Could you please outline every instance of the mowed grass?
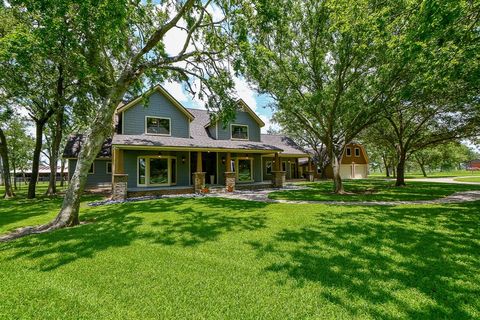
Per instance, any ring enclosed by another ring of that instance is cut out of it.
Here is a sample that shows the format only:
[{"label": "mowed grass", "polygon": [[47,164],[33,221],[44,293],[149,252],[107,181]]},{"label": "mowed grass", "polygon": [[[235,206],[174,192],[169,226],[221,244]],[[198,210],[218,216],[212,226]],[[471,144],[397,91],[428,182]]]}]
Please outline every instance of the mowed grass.
[{"label": "mowed grass", "polygon": [[[82,207],[81,218],[95,222],[46,234],[32,236],[0,245],[0,319],[276,319],[307,318],[342,319],[363,318],[389,319],[408,318],[443,319],[480,319],[480,203],[422,206],[378,207],[270,204],[258,202],[209,198],[190,199],[174,198],[99,207]],[[13,202],[9,203],[10,211],[1,210],[0,215],[9,215],[24,211],[37,214],[38,221],[53,216],[55,203],[49,201]]]},{"label": "mowed grass", "polygon": [[[41,183],[37,185],[36,199],[26,199],[27,187],[23,185],[20,189],[16,191],[16,197],[9,199],[3,199],[4,187],[0,185],[0,233],[4,233],[20,227],[40,224],[48,222],[58,213],[63,200],[62,196],[50,197],[44,195],[47,188],[47,183]],[[81,206],[84,207],[86,202],[101,199],[102,197],[98,195],[84,195]],[[59,187],[58,191],[61,193],[63,189]]]},{"label": "mowed grass", "polygon": [[452,194],[456,192],[471,190],[480,190],[480,185],[471,185],[421,182],[411,182],[407,181],[407,186],[403,187],[395,187],[395,181],[365,179],[363,180],[347,180],[343,181],[345,190],[347,194],[333,194],[333,181],[320,181],[312,183],[301,183],[299,185],[309,187],[306,189],[279,191],[268,194],[271,199],[299,200],[312,201],[409,201],[438,199]]},{"label": "mowed grass", "polygon": [[[427,172],[427,178],[438,178],[451,177],[474,176],[480,176],[480,171],[462,170],[456,170],[452,171],[443,171]],[[410,179],[413,178],[425,178],[422,172],[407,172],[404,177]],[[385,172],[379,173],[381,172],[373,172],[369,173],[369,177],[374,178],[385,178],[386,176]],[[393,178],[392,176],[389,178]]]},{"label": "mowed grass", "polygon": [[461,177],[463,178],[458,178],[454,179],[455,181],[466,182],[480,182],[480,177]]}]

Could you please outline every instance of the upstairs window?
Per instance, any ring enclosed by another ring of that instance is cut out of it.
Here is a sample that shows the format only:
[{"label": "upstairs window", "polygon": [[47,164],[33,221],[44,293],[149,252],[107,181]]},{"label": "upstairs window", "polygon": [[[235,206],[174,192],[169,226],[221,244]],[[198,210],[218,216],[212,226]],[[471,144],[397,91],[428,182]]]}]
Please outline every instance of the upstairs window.
[{"label": "upstairs window", "polygon": [[360,157],[360,149],[359,148],[355,148],[355,157]]},{"label": "upstairs window", "polygon": [[351,156],[351,149],[352,148],[348,147],[346,149],[346,156],[349,157]]},{"label": "upstairs window", "polygon": [[170,132],[171,127],[169,118],[151,117],[146,116],[146,133],[149,134],[167,135],[171,135],[171,130]]},{"label": "upstairs window", "polygon": [[231,137],[232,139],[243,140],[249,140],[248,127],[247,125],[238,125],[232,124],[231,127]]}]

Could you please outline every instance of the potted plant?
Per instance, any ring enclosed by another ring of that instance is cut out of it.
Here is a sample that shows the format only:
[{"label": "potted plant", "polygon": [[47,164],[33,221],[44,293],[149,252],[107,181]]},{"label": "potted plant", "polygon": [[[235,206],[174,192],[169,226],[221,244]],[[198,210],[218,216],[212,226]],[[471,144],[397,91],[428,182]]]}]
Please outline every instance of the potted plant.
[{"label": "potted plant", "polygon": [[201,189],[201,192],[204,193],[209,193],[209,188],[205,185],[203,185]]},{"label": "potted plant", "polygon": [[226,188],[227,192],[233,192],[234,191],[233,188],[234,190],[233,186],[228,185]]}]

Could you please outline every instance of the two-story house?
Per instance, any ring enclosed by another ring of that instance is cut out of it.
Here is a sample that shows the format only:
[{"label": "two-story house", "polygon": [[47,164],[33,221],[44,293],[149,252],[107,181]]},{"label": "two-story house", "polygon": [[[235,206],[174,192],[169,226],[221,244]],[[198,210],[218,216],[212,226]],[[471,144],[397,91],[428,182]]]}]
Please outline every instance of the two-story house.
[{"label": "two-story house", "polygon": [[[299,178],[298,167],[298,159],[308,155],[289,138],[281,135],[273,135],[261,134],[261,129],[265,124],[246,103],[240,100],[235,119],[230,123],[212,122],[208,110],[186,108],[174,98],[161,86],[157,86],[145,94],[149,99],[137,98],[119,106],[116,111],[116,131],[112,138],[107,140],[90,170],[87,181],[88,186],[112,184],[113,198],[122,198],[134,195],[156,193],[177,193],[198,192],[206,185],[224,185],[228,190],[232,190],[240,184],[252,184],[270,181],[276,186],[282,186],[285,180]],[[63,155],[69,160],[69,175],[73,174],[82,142],[82,135],[70,136]]]}]

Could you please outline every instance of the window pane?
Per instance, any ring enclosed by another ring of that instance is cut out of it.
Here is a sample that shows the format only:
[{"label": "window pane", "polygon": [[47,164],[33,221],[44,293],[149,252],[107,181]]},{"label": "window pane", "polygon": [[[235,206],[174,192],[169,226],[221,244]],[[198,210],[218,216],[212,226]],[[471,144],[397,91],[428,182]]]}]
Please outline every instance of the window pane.
[{"label": "window pane", "polygon": [[168,184],[168,159],[150,159],[150,184]]},{"label": "window pane", "polygon": [[170,120],[168,119],[155,118],[147,117],[147,133],[160,134],[170,134]]},{"label": "window pane", "polygon": [[287,171],[287,169],[286,162],[282,162],[282,171]]},{"label": "window pane", "polygon": [[176,159],[172,159],[171,162],[171,183],[174,184],[176,183]]},{"label": "window pane", "polygon": [[106,165],[106,172],[107,174],[111,174],[112,172],[112,164],[111,162],[107,162]]},{"label": "window pane", "polygon": [[145,158],[139,158],[138,161],[138,184],[142,185],[146,183],[145,177],[146,171],[146,162]]},{"label": "window pane", "polygon": [[158,131],[159,123],[159,119],[155,118],[147,118],[147,133],[159,133]]},{"label": "window pane", "polygon": [[360,156],[360,149],[359,148],[355,148],[355,156],[358,157]]},{"label": "window pane", "polygon": [[170,120],[168,119],[158,119],[159,121],[159,126],[158,130],[160,134],[170,134]]},{"label": "window pane", "polygon": [[249,160],[238,160],[238,180],[241,181],[250,181],[252,180],[251,175],[252,170],[251,165],[251,161]]},{"label": "window pane", "polygon": [[352,149],[348,148],[346,150],[346,155],[349,156],[351,155],[351,150]]},{"label": "window pane", "polygon": [[248,139],[248,127],[246,126],[239,126],[233,125],[232,128],[232,138],[237,139]]}]

